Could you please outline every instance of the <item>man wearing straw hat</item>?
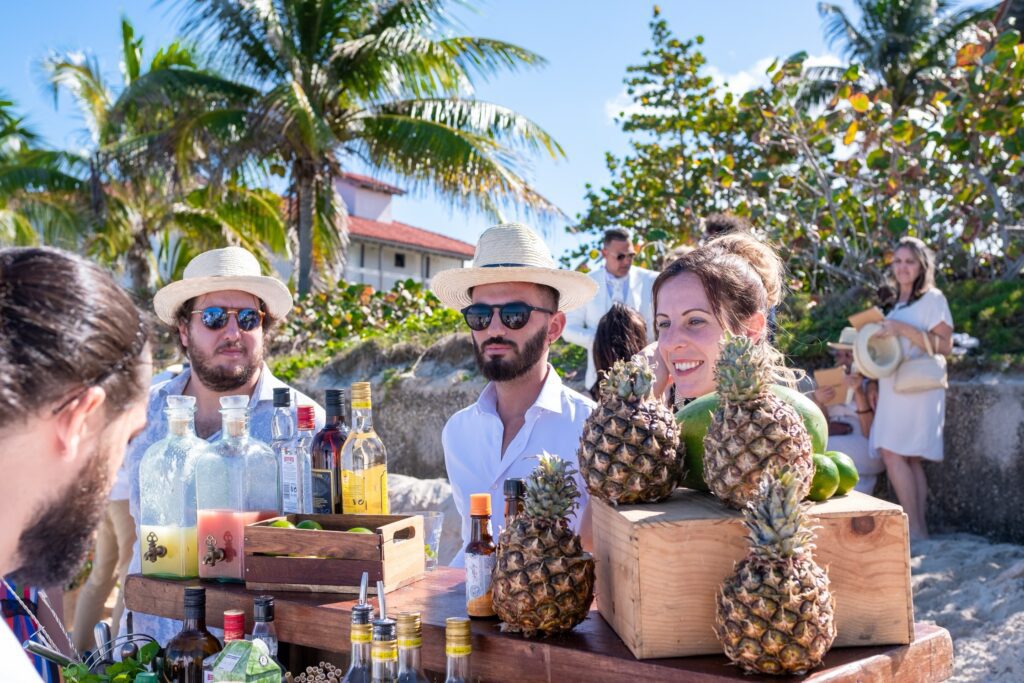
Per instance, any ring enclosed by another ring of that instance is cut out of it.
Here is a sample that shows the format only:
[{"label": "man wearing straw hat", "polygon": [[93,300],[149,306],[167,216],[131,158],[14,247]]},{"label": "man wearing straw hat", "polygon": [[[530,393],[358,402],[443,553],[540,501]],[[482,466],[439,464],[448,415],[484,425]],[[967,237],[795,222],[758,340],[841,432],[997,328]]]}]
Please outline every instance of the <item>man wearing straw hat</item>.
[{"label": "man wearing straw hat", "polygon": [[[472,337],[478,368],[488,381],[477,402],[451,416],[442,433],[447,472],[462,521],[463,548],[470,537],[469,501],[472,493],[490,493],[494,510],[504,509],[503,480],[527,477],[537,464],[535,456],[545,451],[574,463],[584,424],[595,404],[589,399],[565,386],[548,360],[549,346],[562,335],[566,322],[565,312],[585,305],[595,295],[597,284],[584,274],[558,268],[541,238],[530,228],[517,224],[504,224],[487,229],[479,239],[472,267],[444,271],[433,277],[432,290],[445,305],[461,311]],[[586,486],[577,472],[576,481],[582,496],[580,510],[571,522],[589,546],[589,523],[580,528],[579,519],[586,520]],[[464,556],[461,551],[452,564],[460,567]]]},{"label": "man wearing straw hat", "polygon": [[[868,395],[868,383],[854,365],[853,347],[858,335],[856,328],[847,327],[842,330],[838,342],[828,342],[837,366],[846,370],[842,386],[821,386],[814,391],[814,399],[828,416],[829,434],[827,448],[845,453],[853,459],[860,477],[855,489],[869,494],[873,492],[878,474],[885,469],[881,460],[869,457],[868,438],[873,420],[873,406]],[[836,397],[837,391],[847,394],[837,402]]]},{"label": "man wearing straw hat", "polygon": [[[209,441],[219,439],[221,423],[219,398],[231,395],[250,396],[250,430],[253,436],[268,443],[272,440],[271,427],[274,388],[291,388],[272,375],[264,360],[265,342],[276,323],[284,319],[292,308],[292,295],[279,279],[262,275],[259,263],[253,254],[241,247],[227,247],[198,254],[186,267],[182,279],[168,284],[155,294],[153,304],[157,317],[174,330],[180,348],[189,361],[189,367],[176,377],[154,385],[150,390],[146,430],[130,443],[126,457],[130,488],[130,509],[137,526],[140,518],[140,495],[139,466],[146,449],[165,435],[166,427],[162,413],[167,395],[187,395],[196,397],[195,427],[198,436]],[[163,644],[181,628],[178,622],[149,615],[136,614],[134,630],[150,634]],[[293,405],[315,405],[317,430],[324,425],[325,413],[312,399],[293,389]],[[136,543],[130,569],[133,573],[141,571],[140,548]]]}]

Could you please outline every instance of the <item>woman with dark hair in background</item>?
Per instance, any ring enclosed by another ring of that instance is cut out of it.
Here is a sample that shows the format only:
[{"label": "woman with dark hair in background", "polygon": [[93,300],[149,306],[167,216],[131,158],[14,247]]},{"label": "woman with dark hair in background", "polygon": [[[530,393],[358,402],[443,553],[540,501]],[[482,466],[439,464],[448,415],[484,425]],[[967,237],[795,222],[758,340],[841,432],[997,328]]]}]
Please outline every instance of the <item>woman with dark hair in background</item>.
[{"label": "woman with dark hair in background", "polygon": [[605,373],[618,360],[627,360],[643,350],[647,342],[647,325],[641,314],[634,309],[616,301],[609,310],[601,319],[596,329],[593,347],[594,361],[599,379],[590,387],[590,392],[595,401],[599,400],[600,383]]},{"label": "woman with dark hair in background", "polygon": [[[945,411],[945,390],[941,388],[911,393],[898,393],[895,389],[895,375],[880,378],[877,409],[870,435],[869,450],[884,461],[888,477],[907,516],[912,539],[927,538],[926,511],[927,483],[921,460],[941,461],[943,457],[943,431]],[[921,240],[910,236],[900,239],[896,246],[888,277],[891,291],[898,293],[887,314],[881,334],[899,338],[904,361],[922,357],[930,351],[947,356],[952,350],[953,319],[946,298],[934,283],[934,254]]]},{"label": "woman with dark hair in background", "polygon": [[[107,502],[108,493],[131,436],[145,426],[145,397],[151,374],[148,333],[140,312],[107,272],[76,255],[49,248],[0,248],[0,437],[0,499],[5,503],[5,519],[0,531],[0,575],[23,586],[55,586],[63,584],[82,563]],[[16,634],[7,625],[0,625],[0,681],[40,681]],[[33,608],[14,598],[4,602],[4,615],[14,611],[34,622]]]}]

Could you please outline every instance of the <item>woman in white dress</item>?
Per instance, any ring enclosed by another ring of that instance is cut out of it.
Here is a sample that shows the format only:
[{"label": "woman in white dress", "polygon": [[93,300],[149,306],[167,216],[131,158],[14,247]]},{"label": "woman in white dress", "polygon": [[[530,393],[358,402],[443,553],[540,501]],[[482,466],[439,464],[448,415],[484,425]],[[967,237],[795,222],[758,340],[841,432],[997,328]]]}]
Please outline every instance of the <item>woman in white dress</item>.
[{"label": "woman in white dress", "polygon": [[[870,436],[870,451],[884,461],[888,477],[908,518],[912,539],[928,538],[925,518],[927,486],[922,460],[939,461],[943,460],[943,431],[945,412],[945,390],[940,389],[911,393],[899,393],[894,390],[894,376],[880,378],[877,410]],[[934,285],[934,254],[920,239],[905,236],[898,243],[893,256],[890,275],[899,296],[882,325],[883,335],[896,337],[900,340],[904,360],[924,356],[928,345],[937,354],[949,355],[952,349],[953,320],[946,298]]]}]

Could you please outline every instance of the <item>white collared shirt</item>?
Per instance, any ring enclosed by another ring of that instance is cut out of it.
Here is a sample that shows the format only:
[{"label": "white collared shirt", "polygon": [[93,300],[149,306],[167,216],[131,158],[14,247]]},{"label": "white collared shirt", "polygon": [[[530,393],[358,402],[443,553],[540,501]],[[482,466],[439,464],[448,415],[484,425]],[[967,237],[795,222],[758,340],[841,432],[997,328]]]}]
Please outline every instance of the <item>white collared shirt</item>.
[{"label": "white collared shirt", "polygon": [[609,301],[614,302],[625,303],[629,286],[629,273],[621,277],[614,276],[611,272],[606,269],[606,283]]},{"label": "white collared shirt", "polygon": [[[485,387],[477,402],[456,413],[448,420],[442,433],[446,467],[455,503],[461,517],[463,549],[470,538],[469,501],[472,493],[490,493],[492,501],[492,530],[496,536],[503,524],[504,504],[503,484],[506,478],[527,478],[537,465],[536,456],[545,451],[569,461],[577,472],[575,479],[581,494],[577,511],[571,519],[572,528],[579,532],[579,521],[588,503],[587,489],[578,471],[577,452],[585,421],[596,405],[593,401],[565,386],[555,369],[548,364],[547,378],[534,404],[525,412],[525,422],[502,456],[501,450],[504,428],[496,407],[497,394],[493,382]],[[451,566],[463,566],[464,551],[459,551]]]}]

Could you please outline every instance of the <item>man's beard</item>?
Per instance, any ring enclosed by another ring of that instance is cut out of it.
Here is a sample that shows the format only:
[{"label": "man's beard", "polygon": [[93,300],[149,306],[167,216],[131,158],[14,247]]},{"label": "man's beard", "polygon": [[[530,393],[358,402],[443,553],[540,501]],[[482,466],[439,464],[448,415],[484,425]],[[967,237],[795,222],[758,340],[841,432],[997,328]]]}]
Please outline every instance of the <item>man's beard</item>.
[{"label": "man's beard", "polygon": [[[480,371],[487,380],[501,382],[513,380],[523,375],[533,367],[541,358],[546,349],[546,338],[547,330],[542,328],[537,334],[527,340],[521,352],[517,344],[505,338],[500,337],[490,338],[478,346],[474,338],[474,347],[477,364]],[[487,346],[493,344],[509,345],[514,353],[512,359],[502,358],[485,358],[483,351]]]},{"label": "man's beard", "polygon": [[[249,382],[262,365],[262,355],[254,356],[240,343],[223,343],[215,349],[213,355],[206,355],[193,344],[189,339],[188,355],[193,373],[205,387],[213,391],[221,393],[241,388]],[[244,354],[235,365],[225,367],[217,365],[212,356],[219,352],[231,348],[237,349]]]},{"label": "man's beard", "polygon": [[49,587],[63,584],[80,568],[92,546],[93,535],[106,509],[110,486],[108,475],[109,450],[98,445],[98,450],[91,458],[77,480],[50,498],[53,502],[39,511],[21,533],[18,544],[17,555],[24,564],[12,574],[15,581],[22,585]]}]

